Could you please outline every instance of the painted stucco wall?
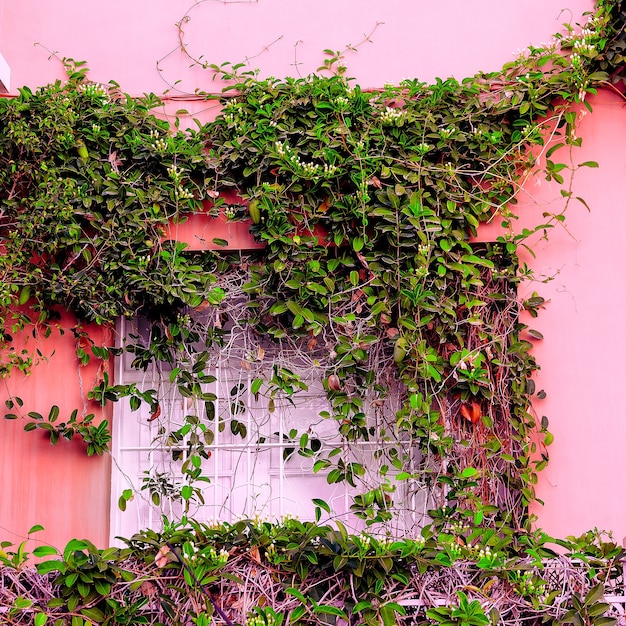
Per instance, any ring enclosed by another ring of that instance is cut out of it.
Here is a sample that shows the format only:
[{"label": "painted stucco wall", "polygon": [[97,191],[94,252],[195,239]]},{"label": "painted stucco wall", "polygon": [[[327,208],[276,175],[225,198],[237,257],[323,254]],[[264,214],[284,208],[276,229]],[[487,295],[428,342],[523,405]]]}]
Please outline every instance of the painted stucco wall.
[{"label": "painted stucco wall", "polygon": [[[623,209],[623,185],[626,178],[626,156],[621,148],[626,140],[626,112],[623,98],[609,89],[589,99],[593,114],[582,107],[578,110],[578,135],[583,138],[582,146],[571,151],[571,163],[575,166],[586,161],[598,161],[599,169],[583,167],[577,170],[572,180],[573,197],[567,209],[565,225],[552,228],[546,241],[538,235],[531,245],[537,257],[520,251],[520,260],[527,263],[536,273],[537,281],[525,283],[519,290],[524,299],[536,292],[547,300],[536,320],[526,315],[523,321],[543,334],[544,340],[534,341],[534,354],[541,368],[536,377],[536,390],[545,390],[547,398],[533,401],[538,418],[547,415],[555,440],[549,449],[550,463],[539,476],[537,492],[544,505],[535,505],[531,511],[539,517],[538,525],[554,536],[577,535],[594,528],[612,531],[619,543],[626,534],[626,486],[623,481],[625,456],[623,450],[626,439],[626,411],[622,399],[624,387],[622,370],[626,341],[623,330],[625,298],[621,283],[626,271],[626,261],[623,254],[626,219]],[[558,187],[538,175],[530,178],[518,198],[516,231],[545,222],[544,213],[558,213],[566,206]],[[490,239],[499,232],[495,226],[481,229],[480,239]],[[590,210],[576,199],[576,195],[586,201]]]},{"label": "painted stucco wall", "polygon": [[[74,537],[88,537],[103,544],[107,541],[110,493],[110,457],[86,457],[86,447],[79,439],[71,442],[62,439],[53,447],[44,431],[28,432],[23,431],[25,420],[0,421],[0,534],[2,541],[21,542],[29,528],[37,524],[44,526],[44,531],[34,535],[37,540],[61,546]],[[101,380],[102,371],[94,362],[85,367],[80,366],[76,357],[76,339],[72,333],[58,330],[75,326],[77,319],[65,313],[49,338],[44,338],[35,330],[29,329],[14,336],[16,347],[40,356],[32,374],[27,377],[17,373],[6,380],[0,380],[0,399],[3,415],[9,412],[3,404],[7,396],[22,398],[26,412],[35,411],[46,417],[54,404],[60,408],[58,423],[66,421],[75,407],[97,415],[97,420],[112,418],[108,406],[103,412],[95,402],[84,402],[84,393]],[[111,345],[112,333],[103,327],[85,326],[85,330],[97,345]]]},{"label": "painted stucco wall", "polygon": [[[23,0],[3,5],[0,47],[12,70],[12,86],[44,84],[62,76],[61,64],[50,53],[87,61],[94,81],[116,80],[131,95],[169,90],[170,110],[184,108],[201,115],[210,115],[205,102],[193,101],[193,90],[219,91],[220,85],[179,51],[177,22],[183,25],[188,53],[210,63],[249,61],[250,67],[261,67],[261,75],[306,75],[323,63],[323,48],[341,50],[369,39],[344,56],[349,72],[363,87],[374,87],[410,76],[431,82],[436,76],[461,78],[480,70],[497,70],[518,48],[548,40],[564,21],[574,21],[593,4],[588,0],[468,1],[446,0],[436,3],[364,0],[277,0],[239,1],[141,0],[94,3],[75,0]],[[612,529],[619,540],[626,532],[626,483],[622,480],[625,432],[621,372],[626,343],[622,327],[624,299],[620,284],[626,264],[621,248],[626,218],[623,211],[621,182],[626,178],[626,157],[621,149],[626,139],[626,112],[621,98],[607,91],[594,99],[594,113],[581,116],[582,148],[573,151],[574,162],[599,161],[600,169],[580,169],[574,179],[574,195],[585,198],[592,212],[574,200],[568,210],[567,230],[559,226],[551,232],[549,241],[537,243],[537,259],[525,259],[541,274],[553,279],[547,283],[524,285],[527,295],[536,290],[550,302],[532,326],[544,334],[535,351],[542,368],[536,386],[547,391],[548,398],[535,404],[539,415],[547,415],[556,439],[551,448],[552,461],[539,480],[538,491],[546,505],[536,509],[541,527],[557,535],[579,533],[593,527]],[[35,522],[47,526],[50,540],[59,544],[71,535],[86,535],[102,545],[107,541],[108,466],[106,459],[84,459],[72,445],[58,451],[10,422],[0,422],[0,535],[22,531]],[[58,351],[53,363],[26,384],[42,410],[57,400],[60,388],[69,406],[77,389],[75,362],[59,380],[63,355]],[[531,178],[519,199],[520,226],[534,224],[544,211],[559,211],[564,202],[558,190],[538,177]],[[182,237],[192,244],[197,237],[188,230]],[[480,237],[487,238],[492,234],[485,228]]]},{"label": "painted stucco wall", "polygon": [[88,62],[93,80],[104,82],[115,79],[125,91],[134,95],[152,91],[160,93],[171,86],[170,96],[194,93],[197,88],[219,92],[220,85],[212,81],[211,73],[190,65],[190,59],[178,50],[179,23],[184,31],[188,54],[207,63],[245,62],[250,69],[261,68],[261,76],[307,75],[323,64],[323,49],[342,50],[357,46],[358,51],[346,51],[345,60],[350,72],[362,87],[375,87],[407,77],[428,81],[453,75],[459,79],[479,71],[497,70],[521,48],[549,40],[564,22],[574,22],[594,5],[592,0],[507,0],[442,0],[438,2],[407,2],[403,0],[203,0],[111,0],[101,3],[72,0],[22,0],[6,3],[0,33],[3,54],[11,66],[13,86],[41,85],[62,76],[62,67],[50,54]]}]

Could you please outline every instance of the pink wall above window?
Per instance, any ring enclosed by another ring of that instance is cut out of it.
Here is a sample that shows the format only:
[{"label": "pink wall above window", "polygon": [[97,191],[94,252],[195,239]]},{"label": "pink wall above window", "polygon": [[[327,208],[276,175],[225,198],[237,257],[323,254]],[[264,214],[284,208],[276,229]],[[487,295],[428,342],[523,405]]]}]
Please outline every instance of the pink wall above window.
[{"label": "pink wall above window", "polygon": [[[438,2],[395,0],[259,0],[255,2],[224,0],[111,0],[97,3],[80,0],[22,0],[5,3],[0,34],[1,49],[12,69],[12,87],[43,85],[63,75],[57,62],[48,59],[51,53],[87,61],[92,70],[91,78],[104,83],[113,79],[132,95],[152,91],[159,93],[180,79],[177,89],[186,91],[219,89],[206,71],[189,68],[190,60],[175,50],[179,39],[175,24],[188,15],[184,25],[189,53],[209,63],[242,62],[249,58],[250,68],[261,67],[263,75],[307,75],[323,63],[323,49],[341,50],[359,43],[371,32],[371,43],[364,43],[357,52],[347,52],[348,76],[354,76],[362,87],[374,87],[409,77],[429,82],[452,75],[460,79],[475,72],[498,70],[519,49],[548,40],[566,22],[575,22],[594,5],[590,0],[532,0],[503,2],[499,0],[442,0]],[[158,60],[163,72],[156,71]]]}]

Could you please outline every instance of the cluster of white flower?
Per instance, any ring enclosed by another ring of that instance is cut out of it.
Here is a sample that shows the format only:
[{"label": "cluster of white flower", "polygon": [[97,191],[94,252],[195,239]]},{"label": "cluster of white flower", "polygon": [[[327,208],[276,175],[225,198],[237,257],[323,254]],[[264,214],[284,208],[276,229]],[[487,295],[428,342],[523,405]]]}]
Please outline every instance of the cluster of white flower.
[{"label": "cluster of white flower", "polygon": [[246,626],[274,626],[276,622],[275,617],[272,612],[265,612],[264,615],[253,614],[248,617],[246,621]]},{"label": "cluster of white flower", "polygon": [[224,212],[225,216],[229,219],[233,219],[235,217],[236,211],[234,207],[228,205],[224,207]]},{"label": "cluster of white flower", "polygon": [[451,560],[455,560],[461,556],[461,545],[455,541],[447,543],[446,550],[451,559]]},{"label": "cluster of white flower", "polygon": [[538,125],[528,124],[522,130],[522,134],[526,136],[528,136],[534,133],[539,130]]},{"label": "cluster of white flower", "polygon": [[427,256],[429,255],[431,248],[429,244],[420,244],[418,247],[418,252],[420,255]]},{"label": "cluster of white flower", "polygon": [[379,547],[381,551],[388,551],[388,550],[394,541],[393,537],[387,536],[386,537],[382,537],[377,539]]},{"label": "cluster of white flower", "polygon": [[[573,48],[577,53],[586,54],[591,54],[595,49],[595,44],[590,43],[584,35],[582,39],[576,39],[573,44]],[[584,28],[581,34],[587,32]]]},{"label": "cluster of white flower", "polygon": [[494,554],[489,546],[483,546],[479,544],[470,547],[470,551],[477,560],[480,560],[484,558],[491,560],[494,556]]},{"label": "cluster of white flower", "polygon": [[467,523],[461,522],[456,521],[451,524],[448,529],[458,536],[462,535],[471,531],[470,527]]},{"label": "cluster of white flower", "polygon": [[426,143],[422,142],[415,147],[416,152],[422,156],[429,152],[432,148],[432,146]]},{"label": "cluster of white flower", "polygon": [[164,138],[160,138],[154,141],[153,145],[154,149],[159,152],[163,152],[166,150],[167,146],[167,142]]},{"label": "cluster of white flower", "polygon": [[384,110],[380,113],[380,118],[383,125],[396,125],[400,121],[404,120],[406,116],[406,112],[400,109],[386,106]]},{"label": "cluster of white flower", "polygon": [[100,99],[104,101],[108,101],[109,97],[108,91],[105,86],[98,83],[88,83],[86,84],[80,84],[77,89],[78,91],[91,98],[96,98]]},{"label": "cluster of white flower", "polygon": [[213,563],[222,566],[226,564],[229,558],[229,553],[225,548],[220,549],[218,554],[215,548],[211,547],[209,551],[209,556]]},{"label": "cluster of white flower", "polygon": [[168,146],[166,138],[160,137],[158,131],[154,130],[150,130],[150,137],[152,141],[152,147],[158,152],[164,152]]},{"label": "cluster of white flower", "polygon": [[359,200],[360,201],[365,204],[369,203],[371,199],[370,195],[368,194],[366,189],[361,188],[357,190],[356,195]]},{"label": "cluster of white flower", "polygon": [[515,276],[514,266],[509,267],[511,268],[505,268],[492,270],[492,278],[495,280],[502,278],[510,278]]},{"label": "cluster of white flower", "polygon": [[554,52],[560,46],[560,40],[556,38],[553,38],[548,42],[541,41],[537,46],[532,46],[522,49],[518,49],[512,52],[513,56],[520,60],[527,58],[533,54],[542,54],[545,52]]},{"label": "cluster of white flower", "polygon": [[291,167],[301,175],[311,178],[316,177],[329,177],[334,175],[337,170],[337,166],[326,163],[322,165],[304,161],[287,145],[280,141],[275,141],[275,147],[277,152],[280,157],[284,158]]},{"label": "cluster of white flower", "polygon": [[371,542],[371,537],[365,533],[361,533],[360,535],[355,537],[355,543],[360,547],[362,551],[366,552],[369,550]]},{"label": "cluster of white flower", "polygon": [[563,41],[572,46],[573,52],[570,58],[573,67],[577,69],[581,66],[582,62],[581,56],[588,56],[593,54],[596,49],[595,42],[600,38],[597,31],[595,19],[593,17],[588,20],[587,24],[583,27],[579,33],[572,34]]},{"label": "cluster of white flower", "polygon": [[557,38],[553,37],[549,42],[540,42],[539,47],[540,48],[548,52],[552,52],[556,51],[560,44],[560,42]]},{"label": "cluster of white flower", "polygon": [[99,124],[93,123],[92,126],[92,131],[95,133],[99,133],[101,129],[101,127]]},{"label": "cluster of white flower", "polygon": [[214,546],[207,547],[200,552],[197,546],[189,541],[186,547],[185,553],[186,553],[191,563],[195,563],[199,561],[204,561],[208,560],[212,565],[218,566],[222,566],[226,564],[229,558],[229,552],[223,548],[218,552]]},{"label": "cluster of white flower", "polygon": [[254,515],[249,518],[248,518],[256,528],[260,528],[265,524],[270,522],[270,521],[267,516],[262,516],[258,513],[255,513]]},{"label": "cluster of white flower", "polygon": [[173,181],[176,185],[176,188],[174,190],[174,195],[177,200],[191,199],[194,197],[194,193],[190,190],[184,188],[181,182],[182,176],[185,171],[174,164],[167,168],[168,174]]},{"label": "cluster of white flower", "polygon": [[180,181],[181,178],[183,173],[183,169],[178,167],[174,164],[173,164],[167,168],[167,171],[171,179],[176,182]]},{"label": "cluster of white flower", "polygon": [[290,513],[286,513],[278,518],[277,520],[277,524],[285,525],[293,521],[299,521],[299,516]]},{"label": "cluster of white flower", "polygon": [[441,129],[439,129],[438,133],[441,139],[447,139],[451,137],[454,133],[456,129],[452,126],[448,126],[448,127]]},{"label": "cluster of white flower", "polygon": [[279,156],[284,157],[286,156],[286,151],[284,142],[279,141],[275,141],[275,148]]},{"label": "cluster of white flower", "polygon": [[179,200],[190,199],[194,198],[194,193],[190,190],[186,189],[180,185],[175,188],[174,192],[175,198]]},{"label": "cluster of white flower", "polygon": [[[199,548],[194,544],[190,542],[184,547],[187,548],[185,551],[191,562],[195,562],[197,560],[197,556],[199,552]],[[190,555],[187,553],[191,552],[191,554]]]},{"label": "cluster of white flower", "polygon": [[539,597],[541,599],[545,598],[546,592],[546,583],[542,580],[534,580],[534,577],[532,573],[527,571],[523,574],[521,579],[518,583],[519,590],[522,595]]}]

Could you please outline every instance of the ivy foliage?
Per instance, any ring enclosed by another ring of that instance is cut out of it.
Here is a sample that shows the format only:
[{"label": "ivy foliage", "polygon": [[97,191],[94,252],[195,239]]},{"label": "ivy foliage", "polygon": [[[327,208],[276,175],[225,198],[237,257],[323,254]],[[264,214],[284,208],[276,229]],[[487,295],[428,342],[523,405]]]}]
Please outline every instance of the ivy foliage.
[{"label": "ivy foliage", "polygon": [[[62,551],[44,544],[33,551],[42,560],[33,568],[28,567],[25,543],[17,547],[2,543],[0,566],[5,583],[0,589],[0,604],[6,624],[81,624],[159,624],[168,625],[224,623],[251,626],[365,624],[369,626],[416,624],[592,624],[607,626],[616,625],[615,609],[603,599],[603,594],[618,594],[624,550],[608,537],[596,532],[557,541],[541,532],[502,535],[485,529],[432,525],[418,537],[395,540],[363,533],[351,536],[345,529],[287,518],[275,523],[246,518],[232,524],[191,522],[170,524],[162,532],[144,531],[128,539],[124,548],[98,549],[87,540],[72,539]],[[35,526],[28,535],[42,529]]]},{"label": "ivy foliage", "polygon": [[[537,365],[529,352],[536,334],[518,319],[522,307],[534,315],[544,302],[538,295],[518,303],[515,286],[531,272],[515,255],[528,236],[562,222],[572,195],[568,182],[582,164],[555,161],[562,146],[577,147],[575,103],[583,106],[619,60],[620,30],[616,5],[603,4],[582,28],[572,27],[548,46],[529,49],[498,72],[428,85],[413,79],[367,93],[347,79],[340,55],[330,55],[320,74],[299,79],[261,79],[236,67],[213,67],[228,83],[217,120],[193,131],[172,131],[151,112],[160,102],[153,96],[131,100],[115,86],[90,83],[83,65],[67,60],[68,80],[0,102],[0,262],[5,376],[30,364],[12,343],[12,335],[32,321],[46,330],[62,305],[87,321],[110,325],[118,316],[145,315],[152,323],[148,342],[127,345],[139,371],[163,360],[173,365],[168,379],[195,408],[179,431],[162,433],[170,446],[192,433],[182,499],[201,498],[202,458],[209,458],[211,437],[208,364],[230,357],[233,328],[241,329],[265,356],[250,390],[254,396],[292,395],[305,386],[295,370],[304,363],[322,379],[330,404],[323,416],[336,421],[343,443],[370,441],[385,444],[376,458],[379,483],[354,497],[354,511],[371,523],[389,520],[387,495],[400,483],[429,486],[438,497],[434,518],[470,517],[487,525],[505,521],[519,527],[526,522],[526,505],[534,499],[535,472],[547,462],[548,425],[529,411]],[[169,223],[208,209],[207,221],[221,213],[231,220],[250,219],[252,234],[266,245],[262,252],[246,256],[190,253],[167,237]],[[512,227],[516,192],[528,177],[535,174],[540,153],[546,178],[562,185],[563,207],[532,230],[517,234]],[[347,482],[357,489],[367,469],[350,455],[350,445],[340,445],[315,461],[315,471],[327,471],[329,482]],[[106,373],[88,396],[103,403],[128,397],[134,410],[147,401],[156,420],[162,412],[157,391],[110,383]],[[91,416],[76,414],[70,426],[37,419],[54,437],[92,434]],[[502,222],[502,236],[479,248],[472,242],[481,223]],[[81,346],[81,365],[93,357],[106,361],[116,349]],[[109,441],[99,435],[91,451],[102,452]],[[231,432],[245,436],[241,423],[232,415]],[[224,192],[235,191],[241,201],[226,203]],[[21,407],[20,398],[11,398],[6,406]]]},{"label": "ivy foliage", "polygon": [[34,319],[44,323],[54,305],[63,305],[84,319],[106,324],[122,314],[133,315],[146,307],[165,311],[194,303],[206,283],[201,265],[181,258],[181,245],[161,243],[166,227],[184,211],[199,210],[204,154],[199,134],[192,132],[172,133],[168,123],[157,119],[150,111],[159,104],[158,98],[133,99],[121,93],[115,84],[104,86],[86,81],[86,68],[70,60],[66,64],[69,82],[52,84],[33,93],[29,88],[22,88],[18,97],[0,102],[1,191],[0,235],[4,253],[0,259],[2,318],[10,320],[12,306],[29,303],[38,314]]}]

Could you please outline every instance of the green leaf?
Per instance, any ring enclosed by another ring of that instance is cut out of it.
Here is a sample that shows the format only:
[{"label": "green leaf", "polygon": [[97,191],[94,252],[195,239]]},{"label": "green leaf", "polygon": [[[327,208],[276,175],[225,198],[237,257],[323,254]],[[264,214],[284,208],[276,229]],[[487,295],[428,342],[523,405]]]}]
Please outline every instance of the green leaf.
[{"label": "green leaf", "polygon": [[315,498],[311,500],[314,504],[324,510],[325,512],[330,514],[331,510],[329,505],[323,500],[321,499]]},{"label": "green leaf", "polygon": [[303,314],[302,307],[294,301],[289,299],[286,303],[287,308],[296,316],[302,316]]},{"label": "green leaf", "polygon": [[605,602],[597,602],[590,605],[587,611],[588,615],[593,616],[597,616],[602,615],[608,611],[611,605]]},{"label": "green leaf", "polygon": [[39,612],[35,614],[34,621],[34,626],[44,626],[46,623],[48,618],[46,614],[44,613]]},{"label": "green leaf", "polygon": [[59,554],[57,549],[51,546],[37,546],[33,551],[34,556],[41,557],[53,555],[57,555]]},{"label": "green leaf", "polygon": [[299,600],[304,604],[308,603],[306,598],[299,589],[292,587],[285,589],[286,593],[295,597]]},{"label": "green leaf", "polygon": [[39,532],[44,530],[44,528],[42,525],[36,524],[30,528],[27,534],[30,535],[34,533]]},{"label": "green leaf", "polygon": [[22,305],[26,304],[30,298],[30,288],[29,286],[25,286],[21,289],[19,299],[19,304]]},{"label": "green leaf", "polygon": [[101,580],[96,578],[94,581],[94,586],[97,592],[102,596],[106,597],[110,594],[111,586],[109,582]]},{"label": "green leaf", "polygon": [[355,237],[352,241],[352,246],[354,250],[354,251],[358,252],[362,250],[365,244],[363,238],[359,237]]},{"label": "green leaf", "polygon": [[69,557],[74,551],[82,551],[88,549],[88,543],[84,541],[76,539],[71,539],[66,545],[64,552],[64,557],[67,561]]},{"label": "green leaf", "polygon": [[380,615],[384,626],[395,626],[396,622],[396,616],[395,612],[392,608],[387,605],[383,605],[385,606],[380,607]]},{"label": "green leaf", "polygon": [[464,478],[471,478],[475,476],[479,473],[477,469],[470,467],[468,467],[463,469],[460,475]]},{"label": "green leaf", "polygon": [[305,614],[307,610],[305,606],[299,605],[292,610],[290,614],[290,623],[294,623],[300,620]]},{"label": "green leaf", "polygon": [[83,615],[97,624],[103,623],[105,617],[104,613],[99,609],[95,607],[89,608],[84,608],[79,612]]},{"label": "green leaf", "polygon": [[325,614],[332,615],[343,618],[347,622],[349,622],[349,619],[346,613],[341,609],[337,607],[330,605],[323,605],[321,604],[314,607],[314,614]]},{"label": "green leaf", "polygon": [[27,598],[26,598],[19,596],[14,599],[13,604],[14,607],[20,609],[25,609],[29,608],[33,605],[33,601]]},{"label": "green leaf", "polygon": [[39,574],[44,575],[53,571],[57,571],[64,572],[66,567],[65,563],[61,561],[50,560],[39,563],[38,562],[35,566]]},{"label": "green leaf", "polygon": [[585,606],[589,606],[595,603],[601,599],[604,595],[604,583],[599,583],[591,588],[587,594],[584,601]]}]

